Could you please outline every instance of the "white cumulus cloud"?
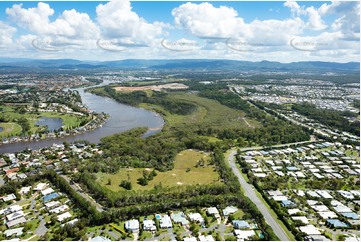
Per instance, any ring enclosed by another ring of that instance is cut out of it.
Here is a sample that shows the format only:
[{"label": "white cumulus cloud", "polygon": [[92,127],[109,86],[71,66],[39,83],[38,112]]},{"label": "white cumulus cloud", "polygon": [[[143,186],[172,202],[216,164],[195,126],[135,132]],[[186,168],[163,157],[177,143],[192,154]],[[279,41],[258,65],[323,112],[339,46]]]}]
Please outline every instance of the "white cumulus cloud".
[{"label": "white cumulus cloud", "polygon": [[104,37],[112,39],[123,39],[130,44],[132,43],[137,44],[150,44],[159,36],[163,33],[163,29],[166,25],[160,22],[149,23],[144,19],[140,17],[137,13],[133,11],[129,0],[112,0],[105,4],[101,4],[97,6],[96,10],[98,23],[102,31]]},{"label": "white cumulus cloud", "polygon": [[201,37],[212,38],[212,37],[227,38],[238,35],[241,33],[245,34],[249,31],[245,24],[243,19],[239,17],[237,11],[230,7],[224,6],[220,6],[218,9],[209,3],[196,4],[188,2],[172,10],[172,14],[174,17],[175,24],[179,27],[182,27],[194,35]]},{"label": "white cumulus cloud", "polygon": [[320,11],[312,6],[307,8],[304,7],[306,6],[300,6],[297,2],[292,0],[289,0],[284,3],[284,6],[289,8],[291,11],[293,18],[295,18],[303,16],[307,16],[308,20],[305,26],[306,28],[314,30],[322,30],[327,28],[328,27],[322,19],[320,12]]},{"label": "white cumulus cloud", "polygon": [[268,20],[255,20],[249,23],[246,23],[233,8],[224,6],[216,7],[209,3],[193,4],[195,3],[187,3],[173,9],[172,13],[175,23],[178,27],[182,27],[187,31],[198,37],[207,38],[222,38],[226,39],[230,38],[239,39],[243,41],[266,45],[286,45],[291,35],[292,36],[301,33],[304,23],[300,18],[280,20],[276,20],[272,19]]},{"label": "white cumulus cloud", "polygon": [[37,35],[56,35],[65,36],[71,38],[90,38],[98,36],[99,30],[97,26],[92,21],[87,13],[80,13],[73,9],[71,10],[66,10],[54,21],[50,21],[48,18],[54,14],[54,10],[46,3],[39,2],[36,8],[22,8],[22,4],[14,4],[11,8],[7,8],[6,12],[10,17],[10,19],[20,27],[28,30]]},{"label": "white cumulus cloud", "polygon": [[0,46],[2,46],[12,44],[13,40],[13,35],[16,33],[17,29],[1,21],[0,22]]}]

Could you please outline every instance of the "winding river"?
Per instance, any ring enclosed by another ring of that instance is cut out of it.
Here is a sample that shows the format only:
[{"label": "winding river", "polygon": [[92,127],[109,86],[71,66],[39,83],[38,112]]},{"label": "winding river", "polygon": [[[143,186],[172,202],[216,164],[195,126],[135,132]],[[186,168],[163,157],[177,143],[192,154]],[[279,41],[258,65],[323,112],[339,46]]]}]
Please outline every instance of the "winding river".
[{"label": "winding river", "polygon": [[[81,96],[83,104],[87,106],[89,109],[99,113],[102,112],[109,114],[110,118],[99,128],[82,134],[54,139],[47,139],[38,141],[22,142],[0,145],[0,153],[12,153],[22,151],[27,148],[36,149],[44,147],[48,147],[54,144],[60,144],[65,141],[69,142],[73,142],[77,140],[87,140],[92,143],[99,143],[101,138],[137,127],[148,127],[148,130],[144,136],[148,136],[161,131],[164,124],[164,121],[161,116],[153,112],[140,108],[133,107],[119,103],[112,99],[95,95],[84,91],[84,88],[77,88],[78,91]],[[98,86],[101,86],[109,84],[109,82],[104,82]]]}]

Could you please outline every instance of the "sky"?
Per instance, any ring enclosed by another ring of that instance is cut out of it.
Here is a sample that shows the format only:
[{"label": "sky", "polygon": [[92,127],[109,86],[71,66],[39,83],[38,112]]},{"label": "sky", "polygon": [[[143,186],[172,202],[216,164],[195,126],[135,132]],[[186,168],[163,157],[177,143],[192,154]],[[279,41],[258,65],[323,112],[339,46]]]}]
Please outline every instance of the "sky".
[{"label": "sky", "polygon": [[97,60],[95,61],[130,59],[224,59],[254,61],[266,60],[283,62],[308,61],[324,61],[341,62],[360,61],[360,1],[257,1],[253,2],[247,1],[208,1],[142,1],[112,0],[110,1],[46,1],[42,2],[24,1],[0,1],[0,57],[48,59],[62,59]]}]

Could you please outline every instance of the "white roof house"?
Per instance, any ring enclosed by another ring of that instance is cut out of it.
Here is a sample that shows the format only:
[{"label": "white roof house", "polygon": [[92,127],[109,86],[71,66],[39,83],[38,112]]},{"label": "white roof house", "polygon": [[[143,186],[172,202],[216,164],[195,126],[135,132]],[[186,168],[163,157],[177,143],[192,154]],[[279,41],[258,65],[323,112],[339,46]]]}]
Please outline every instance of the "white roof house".
[{"label": "white roof house", "polygon": [[93,238],[89,241],[93,241],[106,242],[110,242],[111,240],[103,236],[97,236]]},{"label": "white roof house", "polygon": [[300,209],[296,208],[292,209],[288,209],[288,214],[293,215],[298,213],[301,212]]},{"label": "white roof house", "polygon": [[285,176],[285,174],[281,171],[274,171],[274,173],[281,177]]},{"label": "white roof house", "polygon": [[341,213],[349,213],[353,211],[348,207],[342,204],[340,205],[332,207],[334,208],[336,212]]},{"label": "white roof house", "polygon": [[76,218],[72,220],[61,225],[61,227],[62,227],[68,224],[71,225],[72,225],[77,222],[78,222],[78,219]]},{"label": "white roof house", "polygon": [[9,237],[13,235],[20,236],[23,234],[23,228],[25,227],[20,227],[22,228],[11,229],[5,230],[4,233],[6,237]]},{"label": "white roof house", "polygon": [[336,218],[338,217],[337,214],[332,211],[328,211],[324,212],[318,212],[319,215],[324,219]]},{"label": "white roof house", "polygon": [[9,212],[16,212],[22,210],[22,206],[18,205],[14,205],[12,207],[11,205],[8,209],[11,211]]},{"label": "white roof house", "polygon": [[45,195],[43,196],[50,194],[54,192],[55,191],[51,188],[46,188],[46,189],[41,191],[42,195]]},{"label": "white roof house", "polygon": [[347,199],[354,199],[354,197],[352,193],[347,191],[341,190],[336,191],[342,196]]},{"label": "white roof house", "polygon": [[4,202],[11,201],[11,200],[15,200],[16,198],[15,194],[10,194],[2,198]]},{"label": "white roof house", "polygon": [[253,175],[257,177],[262,178],[266,177],[268,175],[265,173],[253,173]]},{"label": "white roof house", "polygon": [[287,196],[273,196],[272,198],[276,201],[282,201],[289,200]]},{"label": "white roof house", "polygon": [[16,219],[24,216],[24,214],[22,210],[15,212],[8,215],[6,217],[8,221],[14,220]]},{"label": "white roof house", "polygon": [[185,237],[184,236],[183,241],[188,242],[196,242],[197,240],[197,238],[192,236],[190,237]]},{"label": "white roof house", "polygon": [[242,240],[244,240],[248,238],[256,235],[254,231],[252,230],[240,230],[236,229],[235,231],[234,229],[234,233],[237,238],[237,239]]},{"label": "white roof house", "polygon": [[59,201],[52,201],[44,204],[47,209],[57,206],[61,204]]},{"label": "white roof house", "polygon": [[10,228],[19,224],[25,223],[27,220],[26,221],[25,217],[19,217],[19,218],[12,220],[8,222],[7,222],[6,226]]},{"label": "white roof house", "polygon": [[306,216],[292,216],[292,218],[291,216],[292,220],[297,221],[301,221],[303,224],[308,225],[309,223],[309,222]]},{"label": "white roof house", "polygon": [[268,191],[267,193],[271,196],[283,196],[284,195],[281,191],[277,190],[275,191]]},{"label": "white roof house", "polygon": [[26,194],[30,192],[31,188],[31,186],[27,186],[29,187],[22,187],[19,192],[21,194]]},{"label": "white roof house", "polygon": [[203,223],[204,221],[203,216],[202,218],[201,214],[197,213],[189,213],[188,216],[191,221],[200,222],[198,223]]},{"label": "white roof house", "polygon": [[41,191],[47,187],[49,185],[46,183],[41,183],[37,184],[37,185],[33,190],[37,191]]},{"label": "white roof house", "polygon": [[238,212],[238,208],[237,208],[233,206],[228,206],[222,211],[225,217],[226,216],[227,216],[236,212],[237,210]]},{"label": "white roof house", "polygon": [[323,205],[315,205],[310,207],[314,208],[313,209],[319,212],[325,212],[330,211],[327,206]]},{"label": "white roof house", "polygon": [[133,220],[129,220],[125,222],[125,229],[133,233],[139,232],[139,221],[135,219],[131,219]]},{"label": "white roof house", "polygon": [[211,207],[207,208],[207,213],[210,215],[217,215],[218,214],[219,216],[219,212],[217,208],[215,207]]},{"label": "white roof house", "polygon": [[295,173],[298,178],[306,178],[305,174],[304,173],[300,171],[296,171]]},{"label": "white roof house", "polygon": [[152,220],[144,220],[143,223],[143,230],[146,231],[154,231],[156,230],[156,226],[154,221]]},{"label": "white roof house", "polygon": [[56,214],[67,211],[69,209],[68,205],[62,205],[60,206],[50,210],[49,212],[52,213],[56,213]]},{"label": "white roof house", "polygon": [[72,217],[72,216],[69,212],[65,212],[67,213],[64,213],[60,215],[57,216],[57,219],[60,223],[61,222],[66,219]]},{"label": "white roof house", "polygon": [[302,190],[295,190],[297,189],[293,190],[295,194],[302,197],[305,196],[305,192]]},{"label": "white roof house", "polygon": [[302,232],[307,234],[308,235],[319,235],[322,233],[313,225],[308,225],[304,226],[299,227],[299,230]]},{"label": "white roof house", "polygon": [[213,235],[209,235],[203,236],[205,235],[200,235],[199,238],[200,241],[215,241],[213,237],[211,236]]},{"label": "white roof house", "polygon": [[316,192],[322,197],[326,199],[332,199],[333,198],[327,191],[323,190],[317,190]]},{"label": "white roof house", "polygon": [[172,224],[171,218],[167,215],[163,215],[165,216],[162,216],[160,220],[160,225],[158,225],[162,228],[171,228],[173,227]]},{"label": "white roof house", "polygon": [[306,191],[307,194],[312,197],[318,198],[321,196],[319,195],[314,191]]},{"label": "white roof house", "polygon": [[311,206],[318,204],[319,204],[319,201],[313,200],[306,200],[307,204]]}]

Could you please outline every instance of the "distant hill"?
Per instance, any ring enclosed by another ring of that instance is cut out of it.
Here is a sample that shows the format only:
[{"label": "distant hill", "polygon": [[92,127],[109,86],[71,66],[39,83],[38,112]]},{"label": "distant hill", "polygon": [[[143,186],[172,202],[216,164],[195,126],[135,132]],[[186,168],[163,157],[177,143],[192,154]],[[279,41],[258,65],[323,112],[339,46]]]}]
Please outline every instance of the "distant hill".
[{"label": "distant hill", "polygon": [[132,59],[113,61],[84,61],[69,59],[24,59],[0,58],[0,68],[38,68],[73,69],[104,69],[113,68],[136,69],[140,68],[161,69],[193,69],[226,70],[245,71],[249,70],[268,71],[319,71],[324,72],[329,71],[336,72],[334,71],[359,72],[360,70],[360,63],[358,62],[341,63],[331,62],[307,61],[300,62],[284,63],[267,61],[253,62],[248,61],[226,60],[200,59],[184,59],[162,60],[144,60]]}]

